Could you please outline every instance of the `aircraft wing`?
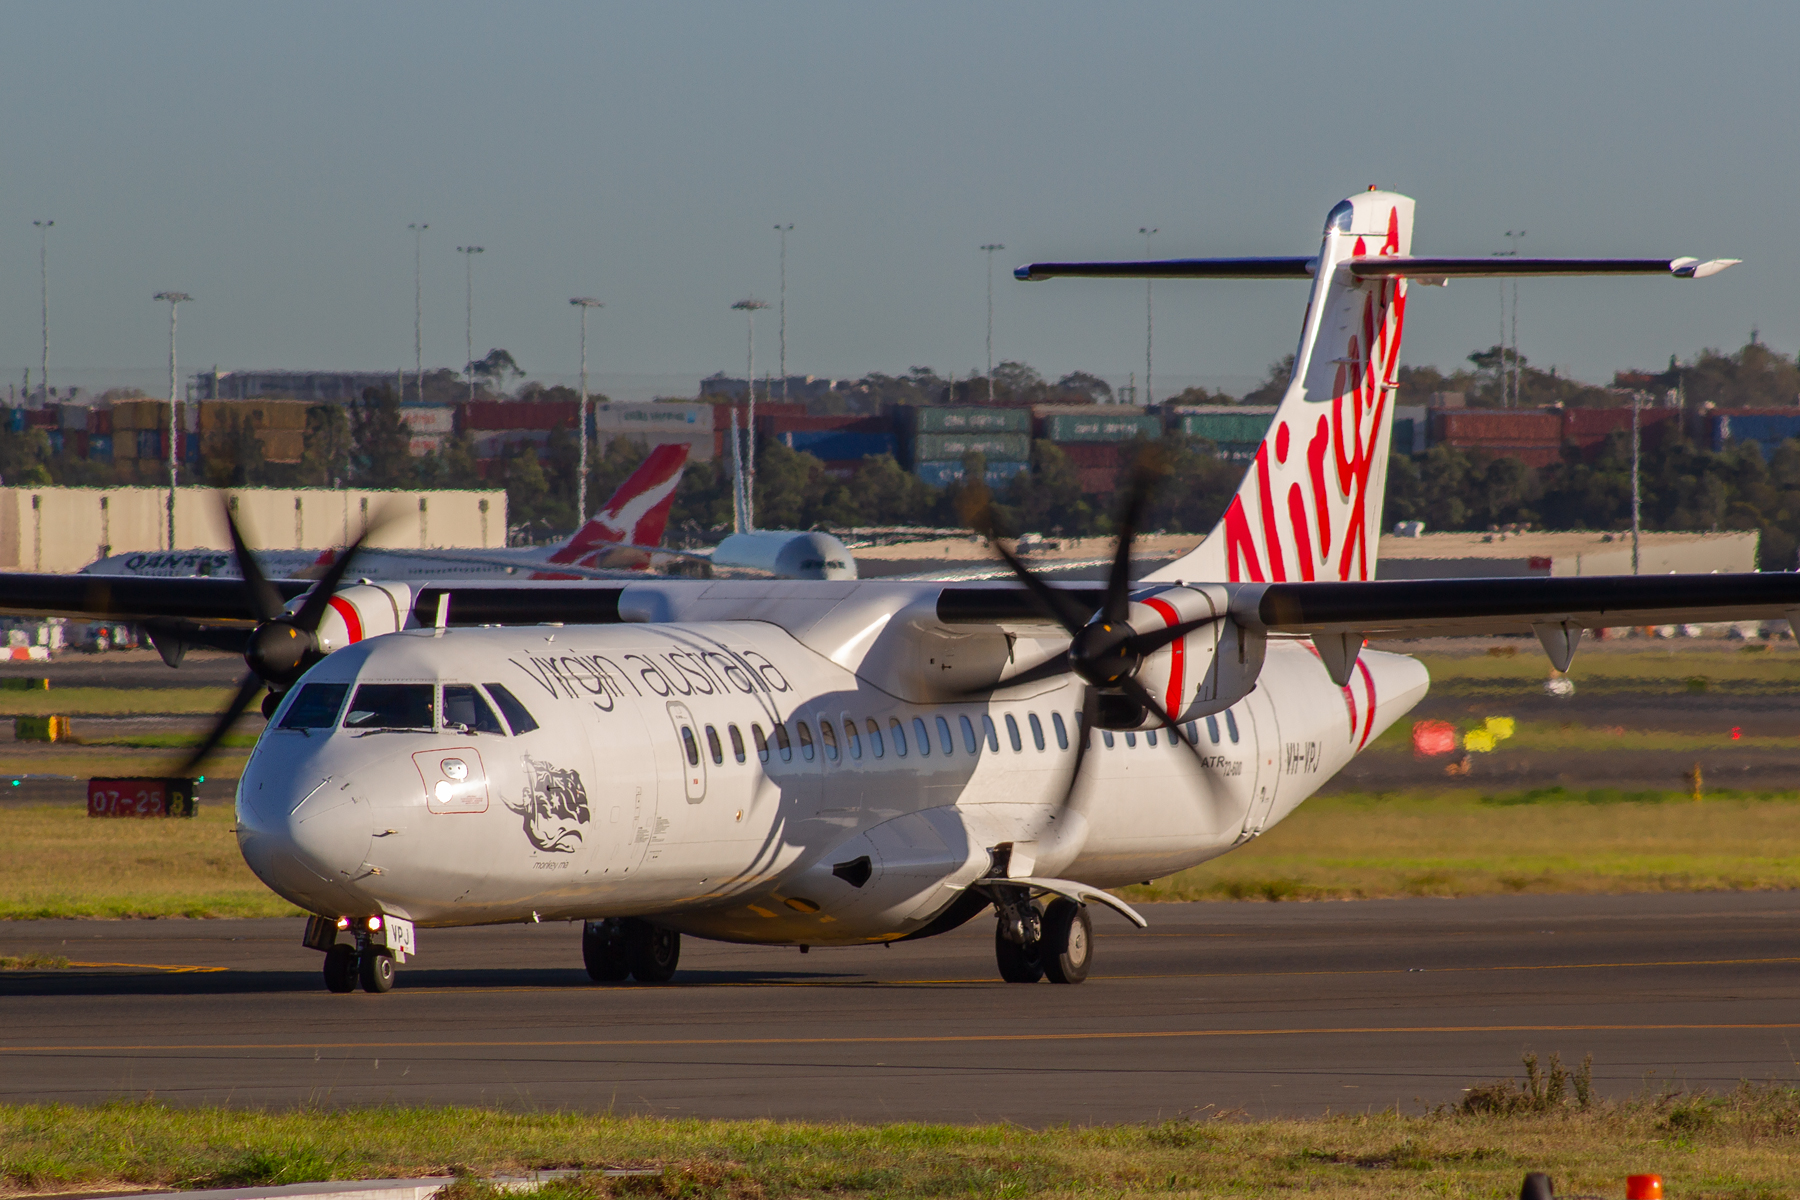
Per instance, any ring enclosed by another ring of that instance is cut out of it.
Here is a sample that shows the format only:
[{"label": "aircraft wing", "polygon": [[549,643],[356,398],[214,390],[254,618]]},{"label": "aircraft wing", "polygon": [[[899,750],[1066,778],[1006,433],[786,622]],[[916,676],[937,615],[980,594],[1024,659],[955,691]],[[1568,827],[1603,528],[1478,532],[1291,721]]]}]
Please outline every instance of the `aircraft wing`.
[{"label": "aircraft wing", "polygon": [[[242,581],[234,578],[140,578],[70,574],[0,572],[0,615],[68,618],[99,621],[114,620],[133,622],[167,620],[235,624],[252,627],[258,619]],[[271,582],[285,603],[312,587],[308,580],[277,580]]]},{"label": "aircraft wing", "polygon": [[[1686,575],[1472,578],[1354,582],[1235,583],[1220,585],[1230,592],[1230,615],[1241,624],[1277,635],[1358,634],[1368,637],[1456,636],[1533,633],[1538,627],[1592,628],[1777,619],[1800,616],[1800,572]],[[946,586],[938,595],[937,615],[945,624],[1038,625],[1046,619],[1031,595],[1019,585]],[[1083,606],[1097,609],[1102,592],[1093,585],[1051,585],[1065,590]]]},{"label": "aircraft wing", "polygon": [[1593,628],[1776,619],[1800,615],[1800,573],[1777,572],[1690,575],[1531,577],[1351,582],[1280,583],[1239,585],[1232,603],[1234,617],[1272,632],[1294,634],[1346,633],[1388,637],[1530,633],[1542,625]]},{"label": "aircraft wing", "polygon": [[[1405,277],[1422,282],[1441,282],[1453,277],[1489,277],[1663,275],[1691,279],[1706,278],[1740,262],[1736,259],[1699,260],[1693,257],[1628,259],[1567,258],[1531,258],[1502,255],[1417,257],[1406,255],[1361,256],[1344,260],[1343,266],[1357,279]],[[1014,276],[1021,281],[1039,281],[1057,277],[1159,279],[1309,279],[1317,269],[1317,257],[1282,256],[1103,262],[1037,262],[1015,268]]]}]

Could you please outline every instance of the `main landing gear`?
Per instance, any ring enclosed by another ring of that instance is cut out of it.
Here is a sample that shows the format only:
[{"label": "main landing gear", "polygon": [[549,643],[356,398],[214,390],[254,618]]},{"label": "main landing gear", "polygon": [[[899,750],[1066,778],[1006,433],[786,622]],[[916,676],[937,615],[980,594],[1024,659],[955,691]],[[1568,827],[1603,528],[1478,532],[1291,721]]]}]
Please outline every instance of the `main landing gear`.
[{"label": "main landing gear", "polygon": [[583,960],[590,977],[597,982],[620,982],[629,977],[641,983],[658,984],[668,982],[677,970],[680,950],[680,934],[636,918],[608,918],[584,923],[582,943]]},{"label": "main landing gear", "polygon": [[1058,896],[1042,907],[1018,890],[1008,889],[995,900],[997,920],[995,942],[997,963],[1003,980],[1010,983],[1034,983],[1043,978],[1062,984],[1080,983],[1087,978],[1091,965],[1093,941],[1090,919],[1084,905]]},{"label": "main landing gear", "polygon": [[[413,948],[413,930],[411,924],[397,918],[377,916],[355,921],[314,916],[309,918],[303,939],[304,945],[324,952],[323,975],[328,992],[343,994],[355,991],[359,984],[366,992],[378,994],[390,991],[394,985],[397,966]],[[351,932],[354,943],[338,942],[339,931]]]}]

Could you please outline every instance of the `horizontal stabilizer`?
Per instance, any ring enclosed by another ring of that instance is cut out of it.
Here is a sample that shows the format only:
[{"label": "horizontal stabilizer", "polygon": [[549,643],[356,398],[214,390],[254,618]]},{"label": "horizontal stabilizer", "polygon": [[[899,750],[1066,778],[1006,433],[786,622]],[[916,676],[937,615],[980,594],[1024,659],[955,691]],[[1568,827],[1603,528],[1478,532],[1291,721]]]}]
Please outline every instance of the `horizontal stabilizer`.
[{"label": "horizontal stabilizer", "polygon": [[1316,268],[1316,256],[1189,259],[1119,262],[1033,263],[1014,269],[1015,278],[1023,282],[1061,277],[1106,278],[1139,278],[1308,279]]},{"label": "horizontal stabilizer", "polygon": [[[1388,256],[1351,257],[1343,264],[1356,279],[1414,279],[1437,282],[1448,278],[1665,275],[1681,278],[1705,278],[1740,262],[1735,259],[1699,260],[1691,257],[1634,259],[1598,258],[1532,258],[1501,256],[1465,257]],[[1292,256],[1108,262],[1033,263],[1015,268],[1015,277],[1023,282],[1061,277],[1155,279],[1308,279],[1317,270],[1317,257]]]}]

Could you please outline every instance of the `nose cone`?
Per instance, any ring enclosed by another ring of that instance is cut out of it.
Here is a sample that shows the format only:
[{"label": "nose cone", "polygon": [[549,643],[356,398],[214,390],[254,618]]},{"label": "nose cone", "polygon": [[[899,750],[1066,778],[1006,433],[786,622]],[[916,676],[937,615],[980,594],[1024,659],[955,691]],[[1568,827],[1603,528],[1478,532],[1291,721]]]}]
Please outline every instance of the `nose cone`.
[{"label": "nose cone", "polygon": [[367,860],[372,832],[369,802],[357,796],[348,778],[330,776],[288,756],[268,753],[263,749],[252,758],[239,784],[236,809],[238,841],[247,864],[271,889],[302,908],[321,913],[338,915],[368,911],[373,907],[357,884],[369,874]]}]

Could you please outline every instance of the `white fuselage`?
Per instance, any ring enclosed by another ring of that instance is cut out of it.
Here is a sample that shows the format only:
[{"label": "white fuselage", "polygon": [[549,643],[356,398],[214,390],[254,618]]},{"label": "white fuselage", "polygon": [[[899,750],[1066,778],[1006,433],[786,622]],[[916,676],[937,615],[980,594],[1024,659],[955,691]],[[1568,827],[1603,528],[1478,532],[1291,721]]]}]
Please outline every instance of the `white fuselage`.
[{"label": "white fuselage", "polygon": [[[823,944],[892,940],[924,928],[1008,849],[1008,876],[1059,876],[1101,888],[1161,876],[1219,855],[1278,822],[1425,693],[1428,677],[1415,659],[1366,650],[1349,689],[1334,687],[1307,643],[1272,642],[1256,690],[1214,720],[1195,722],[1205,764],[1163,734],[1096,733],[1073,803],[1061,806],[1073,764],[1079,687],[1072,677],[1001,692],[977,703],[912,703],[897,698],[764,620],[405,631],[338,650],[312,669],[261,738],[238,787],[238,835],[247,863],[272,888],[301,907],[326,915],[390,914],[429,926],[637,915],[698,936],[745,942]],[[280,728],[306,684],[431,684],[440,698],[433,729],[382,731]],[[539,725],[528,733],[465,733],[442,727],[442,685],[502,683]],[[693,736],[699,762],[689,764],[683,727]]]}]

